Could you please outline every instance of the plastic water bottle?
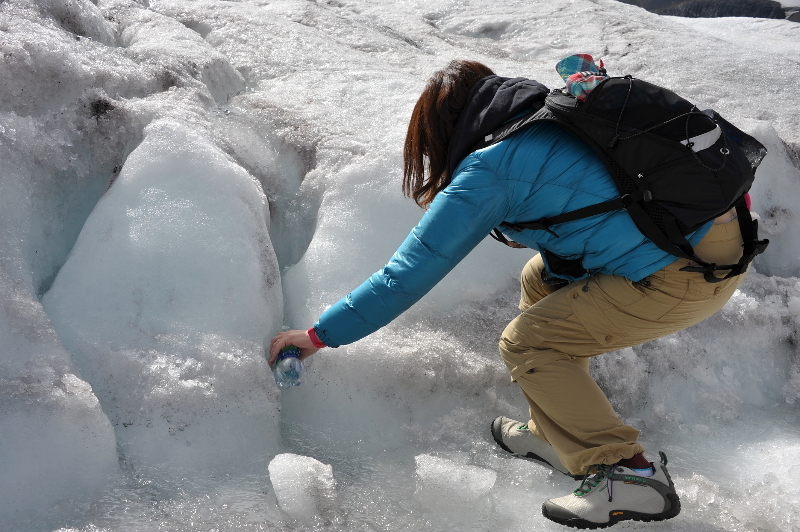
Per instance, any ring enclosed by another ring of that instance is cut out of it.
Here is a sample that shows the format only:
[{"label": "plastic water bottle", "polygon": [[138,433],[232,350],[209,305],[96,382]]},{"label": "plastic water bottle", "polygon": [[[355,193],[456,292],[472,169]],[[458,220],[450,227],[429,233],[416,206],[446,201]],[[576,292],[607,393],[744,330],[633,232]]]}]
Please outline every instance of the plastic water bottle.
[{"label": "plastic water bottle", "polygon": [[283,348],[280,352],[273,368],[274,377],[278,387],[284,390],[301,384],[301,380],[302,366],[299,358],[300,354],[300,349],[292,344]]}]

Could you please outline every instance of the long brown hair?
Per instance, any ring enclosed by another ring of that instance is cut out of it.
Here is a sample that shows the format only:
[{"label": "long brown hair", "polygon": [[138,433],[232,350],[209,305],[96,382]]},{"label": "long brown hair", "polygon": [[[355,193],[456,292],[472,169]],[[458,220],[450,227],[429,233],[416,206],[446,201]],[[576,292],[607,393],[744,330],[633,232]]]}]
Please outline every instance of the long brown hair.
[{"label": "long brown hair", "polygon": [[436,194],[447,186],[450,180],[447,168],[448,145],[459,116],[466,104],[468,95],[472,86],[481,79],[494,73],[488,66],[473,61],[453,60],[443,69],[435,73],[428,81],[412,112],[404,147],[404,162],[403,193],[424,208],[432,202]]}]

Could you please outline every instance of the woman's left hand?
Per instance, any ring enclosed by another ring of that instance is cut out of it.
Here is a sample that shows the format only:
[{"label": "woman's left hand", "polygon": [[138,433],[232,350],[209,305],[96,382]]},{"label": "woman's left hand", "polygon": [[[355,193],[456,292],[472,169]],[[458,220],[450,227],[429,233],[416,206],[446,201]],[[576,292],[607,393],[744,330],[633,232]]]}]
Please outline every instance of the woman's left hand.
[{"label": "woman's left hand", "polygon": [[290,330],[279,333],[271,339],[269,365],[272,366],[275,362],[281,349],[289,345],[294,345],[300,349],[300,360],[303,360],[317,352],[319,349],[313,343],[307,331],[299,330]]}]

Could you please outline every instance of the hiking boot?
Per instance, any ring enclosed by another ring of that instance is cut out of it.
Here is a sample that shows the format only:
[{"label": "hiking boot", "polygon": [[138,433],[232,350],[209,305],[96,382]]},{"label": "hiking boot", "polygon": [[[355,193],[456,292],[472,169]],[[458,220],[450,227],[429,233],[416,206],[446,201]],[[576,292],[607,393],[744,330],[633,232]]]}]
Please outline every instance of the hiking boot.
[{"label": "hiking boot", "polygon": [[605,528],[624,520],[647,521],[660,521],[677,516],[680,511],[680,501],[666,468],[667,458],[664,453],[660,453],[661,463],[657,466],[651,463],[655,472],[652,477],[642,477],[631,469],[617,465],[594,465],[596,473],[585,478],[580,487],[570,495],[546,501],[543,505],[542,512],[545,517],[560,524],[575,528],[588,529]]},{"label": "hiking boot", "polygon": [[529,431],[527,425],[515,420],[500,415],[492,422],[491,431],[494,439],[501,448],[517,456],[529,459],[554,470],[576,479],[581,479],[584,475],[572,475],[561,462],[552,446],[541,440]]}]

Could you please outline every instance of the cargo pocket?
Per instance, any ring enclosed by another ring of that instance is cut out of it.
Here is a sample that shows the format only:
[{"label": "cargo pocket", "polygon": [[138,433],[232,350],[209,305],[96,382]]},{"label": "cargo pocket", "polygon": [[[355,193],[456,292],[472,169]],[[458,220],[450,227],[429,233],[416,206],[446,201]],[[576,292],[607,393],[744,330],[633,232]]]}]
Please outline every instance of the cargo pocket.
[{"label": "cargo pocket", "polygon": [[698,275],[699,278],[693,278],[689,280],[688,293],[686,299],[695,301],[702,300],[712,300],[722,296],[729,296],[729,288],[731,284],[738,283],[739,280],[735,277],[716,283],[710,283]]},{"label": "cargo pocket", "polygon": [[612,322],[606,315],[605,311],[611,308],[605,309],[601,308],[593,296],[591,289],[584,291],[582,285],[570,290],[568,296],[575,315],[586,330],[601,347],[608,347],[620,343],[627,335]]},{"label": "cargo pocket", "polygon": [[509,367],[511,378],[511,382],[516,382],[521,375],[527,373],[534,373],[536,368],[547,364],[561,360],[569,360],[573,357],[552,349],[545,349],[518,365],[513,367]]}]

